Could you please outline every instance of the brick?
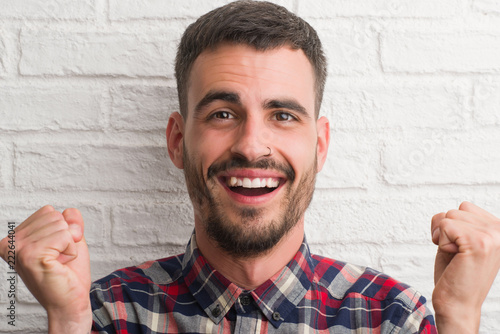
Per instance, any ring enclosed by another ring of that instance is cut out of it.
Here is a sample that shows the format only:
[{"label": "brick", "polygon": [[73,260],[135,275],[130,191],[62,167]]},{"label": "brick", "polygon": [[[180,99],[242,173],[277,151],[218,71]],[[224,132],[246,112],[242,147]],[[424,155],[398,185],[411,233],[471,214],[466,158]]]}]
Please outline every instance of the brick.
[{"label": "brick", "polygon": [[473,0],[473,5],[474,9],[478,10],[481,12],[489,14],[500,14],[500,2],[497,0]]},{"label": "brick", "polygon": [[462,126],[465,121],[464,114],[466,92],[461,91],[460,87],[446,82],[431,80],[393,80],[387,79],[383,81],[373,80],[365,82],[359,80],[355,82],[329,84],[326,90],[323,109],[334,131],[340,129],[357,130],[401,128],[405,129],[424,128],[456,128]]},{"label": "brick", "polygon": [[113,220],[112,231],[112,240],[114,244],[121,245],[161,245],[165,244],[184,245],[189,238],[194,227],[193,222],[193,215],[191,206],[187,204],[161,204],[163,205],[118,206],[113,208],[112,213]]},{"label": "brick", "polygon": [[13,86],[0,88],[0,129],[21,131],[21,130],[62,129],[73,129],[92,130],[101,128],[103,110],[101,110],[102,92],[94,87],[76,86],[71,85],[61,86]]},{"label": "brick", "polygon": [[104,244],[105,236],[109,230],[109,228],[105,228],[110,224],[106,218],[105,220],[104,212],[101,207],[87,206],[82,206],[78,205],[77,209],[78,208],[82,214],[83,219],[85,224],[84,231],[87,244],[91,247],[96,246],[101,246]]},{"label": "brick", "polygon": [[74,1],[62,0],[49,0],[42,2],[35,0],[12,1],[4,0],[0,0],[0,8],[3,8],[0,12],[0,18],[31,19],[84,19],[93,18],[95,14],[95,0]]},{"label": "brick", "polygon": [[170,161],[167,155],[166,148],[150,146],[133,147],[123,146],[111,146],[99,147],[87,145],[74,145],[33,144],[29,145],[21,145],[16,149],[15,170],[15,183],[17,187],[27,190],[41,189],[56,190],[102,190],[135,191],[153,190],[162,191],[184,191],[184,181],[183,175]]},{"label": "brick", "polygon": [[330,21],[328,25],[318,23],[315,27],[320,38],[329,61],[328,70],[330,74],[348,75],[374,73],[378,70],[379,66],[377,48],[378,50],[378,43],[375,35],[370,31],[366,31],[364,27],[360,26],[351,27],[339,27],[331,26]]},{"label": "brick", "polygon": [[2,37],[4,34],[4,32],[0,30],[0,77],[4,76],[6,72],[4,63],[5,63],[7,55],[4,39]]},{"label": "brick", "polygon": [[2,238],[7,235],[9,228],[8,222],[14,222],[16,227],[29,216],[24,217],[24,211],[20,210],[20,208],[12,205],[1,204],[0,208],[0,237]]},{"label": "brick", "polygon": [[439,131],[420,133],[413,133],[397,138],[390,138],[384,145],[382,156],[383,177],[391,185],[455,184],[471,185],[484,184],[500,184],[500,152],[498,148],[500,137],[498,131],[476,130],[471,133],[451,133]]},{"label": "brick", "polygon": [[431,241],[430,230],[430,223],[433,215],[454,206],[455,201],[424,197],[420,197],[404,200],[399,198],[381,197],[366,199],[356,197],[349,200],[324,200],[320,198],[315,198],[306,214],[307,237],[310,242],[316,244],[340,243],[344,244],[359,243],[379,243],[384,246],[392,244],[402,244],[429,245]]},{"label": "brick", "polygon": [[500,125],[500,80],[490,78],[486,78],[475,83],[474,88],[473,100],[474,102],[474,118],[482,125]]},{"label": "brick", "polygon": [[343,188],[367,188],[370,181],[375,177],[373,169],[370,167],[377,152],[373,150],[373,145],[368,143],[365,137],[355,133],[349,134],[335,133],[331,133],[330,145],[327,159],[321,172],[317,176],[316,188],[320,189]]},{"label": "brick", "polygon": [[24,334],[31,333],[47,333],[47,315],[45,311],[41,305],[39,305],[16,303],[16,314],[15,327],[8,324],[5,316],[1,317],[4,319],[0,323],[0,334],[3,330],[7,333],[20,333]]},{"label": "brick", "polygon": [[1,143],[0,144],[0,189],[5,188],[7,183],[6,177],[7,179],[8,170],[12,168],[11,152],[8,150],[6,146]]},{"label": "brick", "polygon": [[[9,304],[11,300],[15,300],[15,298],[10,298],[9,294],[11,289],[10,282],[6,280],[11,278],[10,270],[8,264],[2,259],[0,263],[0,280],[3,284],[0,284],[0,303],[5,304]],[[0,239],[0,240],[4,238],[7,234],[2,233]],[[17,286],[17,274],[16,277],[16,282],[13,286]],[[17,287],[16,289],[13,290],[17,290]]]},{"label": "brick", "polygon": [[500,73],[500,35],[470,32],[460,33],[441,33],[436,31],[432,33],[412,32],[393,32],[383,33],[381,39],[381,63],[385,72],[431,73],[440,72],[456,72],[460,73],[479,72],[485,73],[492,72]]},{"label": "brick", "polygon": [[178,39],[179,35],[177,32],[142,34],[94,32],[84,32],[76,33],[48,30],[35,31],[31,30],[23,30],[21,34],[21,45],[22,55],[19,66],[20,74],[25,75],[55,75],[62,76],[75,75],[92,76],[96,75],[111,76],[125,76],[129,77],[144,76],[162,77],[173,76],[172,63],[175,56],[175,48],[170,46]]},{"label": "brick", "polygon": [[[479,333],[493,333],[497,332],[500,327],[500,319],[498,315],[500,311],[500,298],[490,298],[491,291],[481,308],[481,316],[480,329]],[[492,288],[495,289],[498,285],[499,278],[497,275],[497,280]]]},{"label": "brick", "polygon": [[146,6],[142,0],[126,0],[122,1],[118,0],[110,0],[110,16],[111,20],[144,19],[156,19],[179,18],[183,18],[187,17],[196,18],[215,8],[230,2],[229,0],[217,0],[213,1],[205,0],[197,1],[195,6],[193,2],[182,0],[171,0],[167,2],[160,0],[156,0],[148,1]]},{"label": "brick", "polygon": [[112,102],[111,121],[111,126],[116,129],[121,130],[152,130],[165,129],[168,121],[168,115],[174,111],[179,111],[177,93],[175,88],[160,86],[133,86],[127,85],[111,89]]},{"label": "brick", "polygon": [[348,17],[366,16],[373,17],[420,17],[425,18],[448,17],[453,17],[457,12],[462,1],[458,0],[448,0],[436,2],[431,0],[417,1],[406,0],[400,1],[355,1],[343,0],[339,1],[321,0],[313,1],[298,1],[298,13],[300,16],[317,18]]},{"label": "brick", "polygon": [[[231,2],[230,0],[203,0],[199,1],[169,0],[168,2],[160,0],[149,0],[145,6],[144,1],[138,0],[110,0],[110,18],[117,21],[133,19],[160,19],[183,18],[197,18],[202,15],[211,10]],[[286,7],[291,10],[293,6],[293,0],[279,0],[273,2]]]}]

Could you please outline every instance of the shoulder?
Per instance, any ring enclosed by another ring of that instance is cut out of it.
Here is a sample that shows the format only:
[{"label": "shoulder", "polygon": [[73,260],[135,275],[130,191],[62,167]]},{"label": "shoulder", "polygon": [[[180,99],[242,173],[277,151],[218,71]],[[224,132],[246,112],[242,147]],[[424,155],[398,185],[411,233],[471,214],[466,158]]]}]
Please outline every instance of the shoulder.
[{"label": "shoulder", "polygon": [[331,259],[313,254],[313,261],[315,261],[315,278],[319,284],[330,291],[334,298],[342,299],[353,293],[375,300],[400,299],[405,303],[411,304],[414,296],[408,297],[412,300],[407,300],[408,294],[419,294],[413,288],[385,274],[371,268],[348,263]]},{"label": "shoulder", "polygon": [[107,276],[92,283],[90,294],[91,305],[93,312],[94,330],[102,332],[118,332],[126,327],[126,332],[138,332],[140,324],[145,322],[148,317],[152,315],[152,311],[161,308],[172,307],[175,303],[175,298],[168,298],[168,296],[177,296],[188,293],[182,277],[182,263],[183,255],[180,255],[153,261],[149,261],[139,265],[125,268],[116,271]]},{"label": "shoulder", "polygon": [[329,295],[336,300],[346,302],[343,304],[356,305],[377,305],[381,308],[386,308],[387,311],[397,309],[399,313],[409,314],[417,312],[425,316],[430,314],[425,297],[418,291],[406,284],[401,282],[394,278],[374,269],[331,259],[320,256],[314,255],[312,260],[316,262],[315,271],[315,280],[320,288],[327,290]]},{"label": "shoulder", "polygon": [[105,290],[113,289],[114,291],[126,289],[133,289],[137,290],[146,289],[150,290],[155,286],[162,286],[162,289],[177,282],[182,276],[182,264],[183,254],[153,261],[148,261],[136,266],[127,267],[117,270],[106,276],[92,283],[90,294],[98,295]]},{"label": "shoulder", "polygon": [[384,322],[388,325],[403,328],[411,332],[435,333],[434,320],[425,298],[415,289],[385,274],[373,269],[327,258],[313,254],[312,258],[315,265],[314,282],[318,290],[329,296],[329,303],[337,308],[345,311],[349,317],[364,319],[380,319],[380,326]]}]

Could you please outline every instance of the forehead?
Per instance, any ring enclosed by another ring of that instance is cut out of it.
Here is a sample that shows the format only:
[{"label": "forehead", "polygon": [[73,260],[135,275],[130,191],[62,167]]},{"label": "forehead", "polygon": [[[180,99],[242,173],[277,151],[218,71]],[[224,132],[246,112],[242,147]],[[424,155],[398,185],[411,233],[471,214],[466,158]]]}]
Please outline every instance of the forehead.
[{"label": "forehead", "polygon": [[206,50],[199,55],[192,67],[188,83],[188,110],[192,110],[193,106],[206,94],[212,90],[229,90],[248,98],[261,99],[281,97],[292,97],[302,100],[302,103],[308,104],[312,101],[313,105],[311,112],[314,108],[314,74],[312,65],[301,49],[295,50],[287,46],[263,51],[257,50],[251,46],[240,44],[223,44],[212,50]]}]

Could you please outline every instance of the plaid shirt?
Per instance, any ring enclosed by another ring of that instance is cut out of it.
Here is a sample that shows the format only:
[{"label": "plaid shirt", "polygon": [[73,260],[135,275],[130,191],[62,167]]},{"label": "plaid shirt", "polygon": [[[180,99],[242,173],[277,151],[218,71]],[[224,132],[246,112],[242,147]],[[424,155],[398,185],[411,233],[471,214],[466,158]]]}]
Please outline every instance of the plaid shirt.
[{"label": "plaid shirt", "polygon": [[255,290],[249,291],[241,289],[211,267],[199,252],[193,235],[184,254],[160,260],[147,262],[139,266],[122,269],[92,284],[91,297],[94,319],[93,331],[102,333],[305,333],[437,333],[433,317],[425,304],[425,298],[411,288],[391,278],[373,270],[348,264],[311,254],[305,241],[291,262],[272,280],[268,280]]}]

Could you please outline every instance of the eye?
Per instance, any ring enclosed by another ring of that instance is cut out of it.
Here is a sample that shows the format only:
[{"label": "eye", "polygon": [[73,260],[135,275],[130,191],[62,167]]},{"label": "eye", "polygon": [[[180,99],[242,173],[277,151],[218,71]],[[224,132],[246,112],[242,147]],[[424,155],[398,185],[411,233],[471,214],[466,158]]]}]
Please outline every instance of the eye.
[{"label": "eye", "polygon": [[287,112],[278,112],[274,114],[274,118],[278,121],[283,121],[283,122],[296,120],[295,116]]},{"label": "eye", "polygon": [[226,111],[219,111],[210,115],[210,118],[221,119],[221,120],[226,119],[236,118],[230,112]]}]

